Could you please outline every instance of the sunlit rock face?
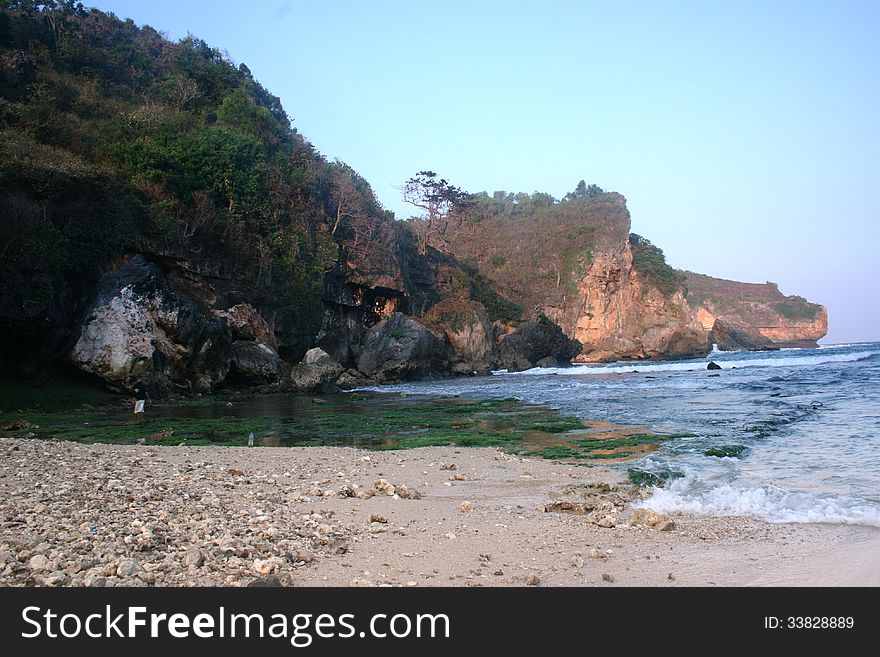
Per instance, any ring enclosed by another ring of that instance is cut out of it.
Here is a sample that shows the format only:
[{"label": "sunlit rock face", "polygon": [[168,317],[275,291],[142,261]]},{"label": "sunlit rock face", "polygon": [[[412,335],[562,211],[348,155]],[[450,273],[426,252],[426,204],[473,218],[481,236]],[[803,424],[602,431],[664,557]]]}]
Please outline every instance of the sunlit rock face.
[{"label": "sunlit rock face", "polygon": [[450,239],[450,251],[458,258],[475,264],[481,275],[492,282],[501,293],[524,308],[525,319],[542,314],[557,323],[566,335],[584,346],[577,361],[597,362],[627,359],[672,359],[702,357],[711,351],[710,334],[717,319],[750,335],[752,340],[731,341],[739,349],[813,345],[828,330],[825,308],[795,296],[784,296],[774,284],[748,284],[668,269],[675,279],[670,285],[659,286],[634,259],[630,216],[623,195],[605,192],[594,198],[553,204],[522,214],[494,214],[462,225]]}]

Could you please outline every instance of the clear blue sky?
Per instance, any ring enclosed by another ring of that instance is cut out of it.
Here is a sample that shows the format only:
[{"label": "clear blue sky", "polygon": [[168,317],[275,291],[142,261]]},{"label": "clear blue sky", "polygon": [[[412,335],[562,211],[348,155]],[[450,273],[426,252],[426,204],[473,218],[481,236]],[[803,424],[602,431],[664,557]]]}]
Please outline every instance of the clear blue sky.
[{"label": "clear blue sky", "polygon": [[546,191],[560,198],[582,178],[627,197],[634,229],[662,247],[672,265],[741,281],[776,281],[785,293],[802,295],[829,307],[831,329],[825,342],[880,339],[880,256],[880,1],[651,2],[377,1],[88,0],[84,3],[151,26],[177,40],[190,32],[249,66],[255,77],[280,98],[296,126],[326,157],[343,159],[370,181],[381,202],[400,216],[409,215],[395,188],[420,169],[433,169],[467,191]]}]

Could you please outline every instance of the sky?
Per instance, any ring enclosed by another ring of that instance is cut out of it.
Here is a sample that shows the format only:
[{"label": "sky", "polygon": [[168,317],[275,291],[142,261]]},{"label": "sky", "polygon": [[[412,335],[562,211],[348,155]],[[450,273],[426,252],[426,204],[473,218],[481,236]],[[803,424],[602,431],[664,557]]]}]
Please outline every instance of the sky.
[{"label": "sky", "polygon": [[672,266],[735,280],[778,283],[783,293],[800,295],[828,306],[830,329],[824,343],[880,340],[880,258],[877,254],[880,227],[880,2],[874,0],[681,2],[496,1],[286,0],[87,0],[83,3],[151,26],[175,41],[190,33],[227,52],[232,62],[247,64],[256,79],[281,99],[295,127],[328,158],[345,160],[370,182],[381,203],[402,218],[411,215],[397,188],[417,171],[431,169],[467,191],[549,192],[559,199],[582,179],[626,196],[634,230],[661,246]]}]

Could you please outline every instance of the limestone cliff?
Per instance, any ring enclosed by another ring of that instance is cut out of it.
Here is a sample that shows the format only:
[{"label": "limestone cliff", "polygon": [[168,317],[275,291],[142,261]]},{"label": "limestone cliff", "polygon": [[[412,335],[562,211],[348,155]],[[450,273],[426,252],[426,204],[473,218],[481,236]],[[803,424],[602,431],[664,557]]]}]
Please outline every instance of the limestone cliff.
[{"label": "limestone cliff", "polygon": [[630,217],[624,196],[606,192],[596,198],[567,201],[539,208],[525,218],[511,214],[487,217],[463,225],[451,239],[451,250],[459,258],[476,263],[481,273],[495,284],[504,295],[536,314],[542,313],[559,324],[567,335],[584,345],[577,361],[606,361],[626,359],[684,358],[706,355],[711,349],[707,331],[696,321],[680,289],[669,294],[652,284],[634,266],[630,240]]},{"label": "limestone cliff", "polygon": [[[505,296],[523,306],[526,315],[542,313],[557,322],[568,336],[584,345],[577,361],[702,357],[712,349],[710,334],[717,318],[723,320],[716,333],[727,349],[764,349],[782,346],[811,346],[828,331],[826,310],[799,297],[783,295],[774,284],[754,285],[673,270],[665,262],[662,251],[643,238],[630,233],[630,217],[623,195],[605,192],[590,198],[577,198],[521,210],[516,208],[473,216],[458,228],[450,241],[450,251],[463,262],[469,262]],[[736,337],[729,334],[731,326],[737,329]]]},{"label": "limestone cliff", "polygon": [[609,361],[625,359],[687,358],[705,356],[711,349],[707,332],[694,318],[680,289],[669,296],[645,282],[632,266],[632,254],[628,242],[623,242],[616,250],[596,255],[590,268],[577,284],[578,294],[576,301],[577,316],[571,335],[585,346],[578,360],[585,361]]},{"label": "limestone cliff", "polygon": [[828,320],[826,308],[795,295],[785,296],[774,282],[759,284],[725,280],[691,272],[684,272],[688,303],[694,309],[695,315],[705,329],[712,330],[717,321],[743,325],[752,328],[769,340],[775,347],[815,347],[817,341],[828,332]]}]

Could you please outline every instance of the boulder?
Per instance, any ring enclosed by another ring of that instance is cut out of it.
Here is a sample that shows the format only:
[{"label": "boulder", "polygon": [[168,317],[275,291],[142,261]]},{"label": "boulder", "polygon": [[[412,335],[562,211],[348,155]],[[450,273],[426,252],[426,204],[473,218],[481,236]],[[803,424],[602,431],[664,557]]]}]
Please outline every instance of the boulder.
[{"label": "boulder", "polygon": [[302,361],[290,370],[289,382],[293,389],[302,392],[309,392],[318,391],[329,392],[336,389],[336,380],[344,372],[344,368],[334,359],[320,348],[314,348],[307,351]]},{"label": "boulder", "polygon": [[708,333],[699,326],[674,325],[663,327],[655,327],[646,331],[642,338],[643,342],[643,351],[648,358],[679,359],[702,358],[711,352],[711,343]]},{"label": "boulder", "polygon": [[376,324],[366,333],[357,361],[357,369],[363,374],[377,381],[403,380],[424,377],[445,370],[441,344],[429,328],[412,318],[395,312],[392,316]]},{"label": "boulder", "polygon": [[535,320],[527,323],[502,339],[500,346],[500,355],[501,365],[511,371],[520,371],[534,366],[543,359],[552,357],[560,364],[567,364],[581,352],[582,346],[579,341],[568,338],[557,324],[548,318],[542,316]]},{"label": "boulder", "polygon": [[502,366],[510,372],[515,372],[527,370],[534,366],[532,362],[528,358],[512,349],[506,350],[502,348],[501,352]]},{"label": "boulder", "polygon": [[171,285],[157,266],[139,254],[102,278],[80,322],[75,340],[68,352],[68,359],[85,371],[122,386],[141,380],[155,396],[169,391],[208,392],[224,381],[230,373],[249,383],[265,383],[277,381],[281,371],[280,359],[274,347],[275,338],[270,327],[252,306],[242,303],[225,310],[211,311]]},{"label": "boulder", "polygon": [[493,329],[483,305],[475,301],[455,299],[447,299],[433,306],[423,318],[428,325],[446,337],[449,348],[447,356],[452,372],[458,374],[487,374],[499,366],[499,352]]},{"label": "boulder", "polygon": [[713,361],[708,363],[706,369],[709,370],[720,370],[723,368],[722,367]]},{"label": "boulder", "polygon": [[281,360],[274,348],[263,342],[254,342],[239,340],[232,344],[230,362],[230,373],[251,383],[277,381],[281,370]]},{"label": "boulder", "polygon": [[367,385],[371,382],[369,380],[356,370],[348,369],[337,377],[336,384],[340,389],[351,389]]},{"label": "boulder", "polygon": [[309,365],[315,365],[326,361],[330,356],[323,350],[319,348],[312,348],[306,352],[302,360],[302,364]]},{"label": "boulder", "polygon": [[741,322],[726,318],[719,318],[714,321],[711,333],[711,341],[715,343],[721,351],[737,351],[741,350],[756,351],[776,350],[780,348],[757,330]]},{"label": "boulder", "polygon": [[[348,261],[342,270],[326,274],[323,279],[322,295],[325,311],[321,329],[316,337],[316,344],[346,368],[354,368],[367,331],[381,321],[390,318],[397,310],[400,299],[406,295],[393,255],[386,253],[382,256],[383,246],[372,241],[369,248],[344,249],[343,253]],[[363,262],[365,256],[377,268],[366,271],[354,265],[350,258]]]},{"label": "boulder", "polygon": [[[333,359],[347,367],[354,367],[357,355],[360,348],[360,340],[366,329],[357,320],[350,317],[344,317],[341,311],[332,313],[328,311],[325,315],[324,325],[316,338],[316,344]],[[344,313],[349,315],[354,313]]]},{"label": "boulder", "polygon": [[151,375],[155,385],[186,384],[198,391],[206,391],[225,378],[229,368],[228,350],[229,342],[223,319],[206,314],[190,299],[178,293],[168,285],[158,267],[138,254],[118,269],[103,277],[80,325],[79,334],[68,355],[70,360],[82,369],[112,382],[124,385]]}]

